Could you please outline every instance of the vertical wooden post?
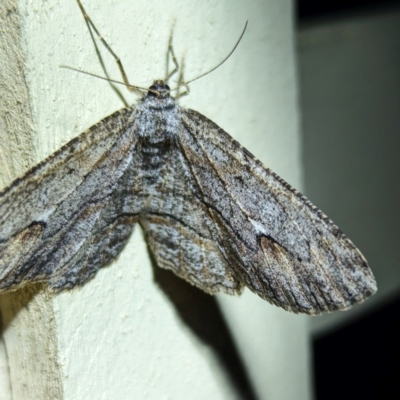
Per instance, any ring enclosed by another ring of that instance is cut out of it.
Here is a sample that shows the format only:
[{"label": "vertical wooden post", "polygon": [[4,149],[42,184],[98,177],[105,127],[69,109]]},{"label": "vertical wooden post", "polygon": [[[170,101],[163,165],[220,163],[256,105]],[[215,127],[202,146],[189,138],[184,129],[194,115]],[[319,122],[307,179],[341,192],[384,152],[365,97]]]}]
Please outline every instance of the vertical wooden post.
[{"label": "vertical wooden post", "polygon": [[[61,384],[57,362],[56,341],[52,299],[47,292],[42,290],[40,285],[33,285],[14,292],[8,293],[0,296],[0,307],[2,335],[1,348],[2,364],[8,367],[1,370],[1,378],[0,399],[61,399]],[[31,96],[25,63],[28,56],[26,52],[20,14],[17,0],[7,0],[0,3],[0,80],[1,84],[0,109],[0,186],[4,187],[40,160],[35,156],[34,137],[34,126],[31,107]]]}]

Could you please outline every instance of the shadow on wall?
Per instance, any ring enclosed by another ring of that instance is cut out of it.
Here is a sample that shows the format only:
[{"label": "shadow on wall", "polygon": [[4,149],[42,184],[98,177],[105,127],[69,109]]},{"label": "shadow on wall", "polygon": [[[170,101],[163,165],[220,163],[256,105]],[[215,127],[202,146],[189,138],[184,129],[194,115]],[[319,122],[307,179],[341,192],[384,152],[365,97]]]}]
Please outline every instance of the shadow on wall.
[{"label": "shadow on wall", "polygon": [[[156,267],[153,261],[153,268],[154,278],[156,282],[173,303],[178,314],[182,320],[202,342],[213,349],[232,385],[236,390],[240,399],[247,400],[257,400],[245,368],[231,336],[230,332],[215,298],[192,286],[176,276],[172,272]],[[43,284],[30,284],[19,290],[0,295],[0,335],[3,335],[8,326],[12,323],[13,319],[24,309],[37,314],[40,313],[34,300],[39,293],[50,299],[52,295]]]},{"label": "shadow on wall", "polygon": [[215,297],[207,294],[186,282],[169,271],[157,267],[154,261],[152,262],[154,278],[156,282],[173,303],[178,314],[182,320],[202,342],[213,349],[229,378],[232,385],[243,400],[257,400],[245,368],[234,342],[231,334],[221,311]]}]

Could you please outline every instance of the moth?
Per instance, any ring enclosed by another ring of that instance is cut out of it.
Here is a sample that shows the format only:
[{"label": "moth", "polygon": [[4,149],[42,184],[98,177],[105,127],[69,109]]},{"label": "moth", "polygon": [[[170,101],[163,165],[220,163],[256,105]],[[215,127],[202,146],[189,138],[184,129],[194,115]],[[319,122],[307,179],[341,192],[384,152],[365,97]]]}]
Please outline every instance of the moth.
[{"label": "moth", "polygon": [[318,314],[325,311],[344,310],[364,300],[376,291],[375,279],[363,255],[335,224],[301,194],[259,161],[221,128],[198,112],[180,107],[173,97],[166,80],[155,80],[139,103],[113,113],[72,140],[0,193],[0,292],[15,290],[31,282],[46,282],[53,290],[58,291],[82,285],[94,276],[99,269],[114,260],[124,247],[136,223],[140,224],[145,234],[149,249],[159,267],[172,270],[175,274],[208,293],[240,294],[245,287],[271,303],[295,313]]}]

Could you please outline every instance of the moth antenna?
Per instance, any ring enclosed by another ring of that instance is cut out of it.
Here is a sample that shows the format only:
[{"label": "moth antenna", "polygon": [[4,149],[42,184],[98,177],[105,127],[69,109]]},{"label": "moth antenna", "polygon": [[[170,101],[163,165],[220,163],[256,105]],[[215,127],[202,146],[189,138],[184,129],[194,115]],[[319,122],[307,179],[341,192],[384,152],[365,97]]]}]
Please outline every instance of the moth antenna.
[{"label": "moth antenna", "polygon": [[[248,25],[248,21],[246,21],[244,28],[239,38],[233,48],[227,56],[218,64],[214,67],[208,71],[186,82],[181,84],[181,86],[186,86],[190,83],[199,79],[209,74],[214,71],[226,62],[234,52],[238,46],[242,39],[246,30]],[[177,88],[170,90],[176,90],[180,87],[178,86]]]},{"label": "moth antenna", "polygon": [[76,68],[64,65],[60,65],[60,68],[64,68],[67,69],[84,74],[91,76],[110,82],[126,86],[129,90],[130,87],[133,90],[137,90],[141,92],[145,92],[145,93],[149,92],[149,89],[125,83],[126,82],[119,81],[105,77],[86,71],[81,70]]}]

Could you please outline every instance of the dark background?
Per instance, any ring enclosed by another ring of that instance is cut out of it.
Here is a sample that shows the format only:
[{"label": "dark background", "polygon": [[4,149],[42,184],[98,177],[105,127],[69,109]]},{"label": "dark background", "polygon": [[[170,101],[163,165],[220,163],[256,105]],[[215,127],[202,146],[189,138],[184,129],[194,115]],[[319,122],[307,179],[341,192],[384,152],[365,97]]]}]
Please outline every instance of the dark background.
[{"label": "dark background", "polygon": [[319,21],[325,19],[341,18],[344,16],[363,13],[370,13],[384,11],[390,9],[399,5],[399,0],[297,0],[297,11],[298,21],[301,23]]},{"label": "dark background", "polygon": [[[400,399],[400,295],[393,297],[388,301],[378,307],[374,307],[369,313],[355,320],[313,337],[314,384],[316,400],[342,399],[364,399]],[[322,0],[318,1],[308,0],[297,0],[297,19],[299,30],[305,27],[323,25],[327,23],[376,14],[400,11],[400,2],[396,0]],[[305,176],[307,189],[307,169]]]}]

